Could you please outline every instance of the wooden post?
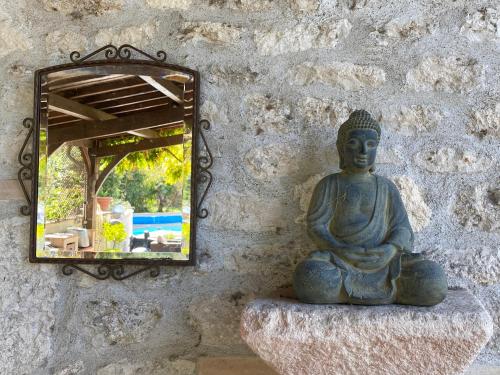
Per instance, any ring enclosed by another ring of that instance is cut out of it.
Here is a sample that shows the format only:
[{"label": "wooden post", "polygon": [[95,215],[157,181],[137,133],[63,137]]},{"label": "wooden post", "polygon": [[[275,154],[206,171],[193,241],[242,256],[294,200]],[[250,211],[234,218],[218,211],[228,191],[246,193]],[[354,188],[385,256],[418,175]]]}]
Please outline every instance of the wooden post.
[{"label": "wooden post", "polygon": [[[98,158],[92,155],[89,155],[90,162],[90,166],[87,178],[86,206],[85,228],[95,230],[96,228],[96,221],[95,219],[97,206],[96,193],[96,185],[98,177]],[[94,147],[98,146],[97,145],[97,141],[95,141]]]}]

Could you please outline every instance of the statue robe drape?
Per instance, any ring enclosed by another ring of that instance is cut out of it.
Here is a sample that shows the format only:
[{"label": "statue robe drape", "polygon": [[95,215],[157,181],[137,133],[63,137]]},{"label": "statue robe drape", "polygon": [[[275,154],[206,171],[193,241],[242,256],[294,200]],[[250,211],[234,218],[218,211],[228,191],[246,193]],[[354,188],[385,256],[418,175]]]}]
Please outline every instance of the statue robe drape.
[{"label": "statue robe drape", "polygon": [[[369,299],[371,303],[389,303],[394,301],[396,290],[396,281],[401,271],[401,254],[412,252],[414,236],[402,200],[396,187],[392,182],[380,176],[375,176],[377,189],[373,213],[369,222],[364,228],[354,233],[340,237],[334,235],[331,229],[331,222],[337,215],[343,215],[336,207],[340,197],[338,178],[338,174],[333,174],[320,181],[313,194],[307,217],[308,233],[320,250],[329,250],[332,255],[332,261],[342,272],[343,286],[351,303],[363,303],[363,299]],[[356,267],[337,255],[335,249],[358,246],[370,249],[384,244],[392,244],[398,249],[397,253],[387,265],[375,270],[369,270]]]}]

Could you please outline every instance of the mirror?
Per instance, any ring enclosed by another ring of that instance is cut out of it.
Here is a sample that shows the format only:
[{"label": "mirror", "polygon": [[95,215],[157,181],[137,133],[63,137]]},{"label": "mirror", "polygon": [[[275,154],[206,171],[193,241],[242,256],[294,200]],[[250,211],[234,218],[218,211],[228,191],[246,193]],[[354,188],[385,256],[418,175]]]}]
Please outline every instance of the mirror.
[{"label": "mirror", "polygon": [[96,61],[63,65],[40,70],[35,73],[34,181],[31,261],[39,262],[88,263],[149,263],[153,262],[193,264],[194,252],[196,177],[196,164],[192,157],[196,154],[198,74],[190,69],[168,65],[157,61],[127,60]]}]

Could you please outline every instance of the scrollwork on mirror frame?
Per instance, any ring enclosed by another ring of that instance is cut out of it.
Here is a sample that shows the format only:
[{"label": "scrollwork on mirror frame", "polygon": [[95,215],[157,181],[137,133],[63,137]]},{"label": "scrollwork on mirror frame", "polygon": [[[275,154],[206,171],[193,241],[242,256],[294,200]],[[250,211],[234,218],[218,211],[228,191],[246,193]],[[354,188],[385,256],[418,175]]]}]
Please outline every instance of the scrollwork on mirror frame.
[{"label": "scrollwork on mirror frame", "polygon": [[157,51],[156,56],[158,57],[153,57],[153,56],[131,45],[127,44],[122,45],[119,47],[110,44],[98,49],[95,51],[83,57],[81,55],[78,51],[71,52],[70,56],[70,60],[74,63],[78,64],[86,61],[103,52],[106,60],[130,60],[132,56],[133,51],[141,55],[146,57],[151,60],[158,62],[165,62],[167,56],[165,51]]},{"label": "scrollwork on mirror frame", "polygon": [[156,278],[160,273],[160,267],[157,265],[147,266],[134,271],[127,274],[125,270],[123,265],[115,265],[105,263],[98,265],[96,273],[92,272],[87,269],[82,267],[75,264],[67,264],[62,267],[62,271],[63,275],[69,276],[73,274],[74,270],[77,270],[94,278],[98,280],[105,280],[109,278],[119,281],[121,281],[149,270],[151,278]]},{"label": "scrollwork on mirror frame", "polygon": [[21,214],[25,216],[29,216],[33,210],[32,206],[33,204],[25,182],[32,179],[33,175],[33,152],[27,152],[26,149],[30,139],[32,137],[34,128],[34,118],[25,118],[23,121],[24,128],[29,129],[25,139],[18,156],[18,160],[21,166],[20,170],[18,172],[18,179],[20,184],[26,200],[28,204],[21,206],[20,210]]},{"label": "scrollwork on mirror frame", "polygon": [[207,120],[201,120],[199,124],[200,135],[203,145],[205,152],[203,155],[197,156],[198,177],[198,181],[201,183],[206,184],[205,189],[203,192],[197,205],[196,214],[197,212],[197,217],[202,219],[207,217],[209,213],[207,208],[202,208],[203,203],[210,188],[212,184],[213,179],[213,175],[209,170],[213,164],[213,157],[205,137],[204,132],[210,130],[211,126],[210,122]]}]

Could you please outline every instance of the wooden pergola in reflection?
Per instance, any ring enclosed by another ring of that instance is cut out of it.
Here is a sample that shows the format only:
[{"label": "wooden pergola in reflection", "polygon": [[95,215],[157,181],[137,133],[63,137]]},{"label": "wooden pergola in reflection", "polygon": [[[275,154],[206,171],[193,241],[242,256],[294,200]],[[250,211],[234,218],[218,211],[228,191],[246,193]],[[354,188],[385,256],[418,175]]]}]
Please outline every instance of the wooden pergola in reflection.
[{"label": "wooden pergola in reflection", "polygon": [[[193,116],[194,84],[193,77],[187,74],[153,66],[136,72],[134,66],[127,67],[126,75],[121,67],[119,73],[115,73],[112,66],[92,66],[49,73],[42,84],[41,126],[47,130],[47,155],[49,156],[63,145],[77,146],[81,151],[84,162],[87,179],[85,226],[90,229],[95,229],[96,200],[97,193],[107,177],[120,161],[130,153],[181,144],[191,135]],[[111,157],[111,161],[104,170],[99,171],[99,160],[104,157]],[[185,129],[181,134],[166,136],[164,130],[178,128]]]}]

